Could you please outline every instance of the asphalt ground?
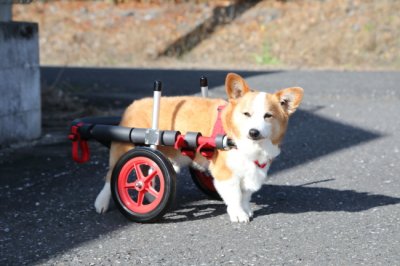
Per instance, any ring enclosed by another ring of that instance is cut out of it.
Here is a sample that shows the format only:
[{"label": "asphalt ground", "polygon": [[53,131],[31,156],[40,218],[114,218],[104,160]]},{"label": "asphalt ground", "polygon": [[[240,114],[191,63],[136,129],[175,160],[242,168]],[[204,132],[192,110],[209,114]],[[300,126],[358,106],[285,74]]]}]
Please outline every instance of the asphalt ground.
[{"label": "asphalt ground", "polygon": [[[0,150],[0,265],[38,264],[43,265],[307,265],[398,265],[400,260],[400,183],[399,179],[400,139],[400,72],[275,71],[271,72],[240,72],[253,88],[272,92],[282,87],[299,86],[305,88],[305,97],[300,109],[292,118],[279,158],[272,164],[269,181],[252,198],[252,207],[256,210],[254,219],[248,224],[231,224],[222,202],[209,199],[196,188],[185,169],[178,177],[178,189],[174,208],[159,223],[147,224],[132,223],[125,219],[114,206],[104,215],[96,214],[93,205],[96,196],[102,187],[108,159],[107,149],[96,143],[91,143],[92,155],[90,162],[79,166],[71,160],[70,145],[66,139],[67,131],[46,130],[47,135],[33,144]],[[74,89],[76,94],[99,106],[109,105],[117,110],[133,99],[151,94],[153,78],[163,80],[165,85],[164,95],[193,94],[198,91],[198,77],[202,74],[208,75],[212,97],[224,97],[223,84],[227,71],[188,71],[109,69],[70,69],[44,68],[42,74],[44,82],[66,84]]]}]

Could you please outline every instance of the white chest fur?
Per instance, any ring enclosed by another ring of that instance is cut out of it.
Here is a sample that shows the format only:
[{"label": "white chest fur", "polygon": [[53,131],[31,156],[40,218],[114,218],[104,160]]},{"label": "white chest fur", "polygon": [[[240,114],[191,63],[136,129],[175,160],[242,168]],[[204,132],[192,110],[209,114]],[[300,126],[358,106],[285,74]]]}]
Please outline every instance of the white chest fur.
[{"label": "white chest fur", "polygon": [[[253,192],[259,190],[266,179],[268,170],[270,166],[270,161],[274,158],[279,155],[280,151],[279,147],[272,144],[270,140],[267,139],[257,142],[252,141],[248,139],[244,139],[236,142],[237,146],[237,149],[233,149],[228,152],[227,165],[232,170],[234,179],[239,179],[240,185],[242,190],[247,190]],[[254,161],[258,161],[261,164],[267,163],[267,166],[263,168],[257,165]]]}]

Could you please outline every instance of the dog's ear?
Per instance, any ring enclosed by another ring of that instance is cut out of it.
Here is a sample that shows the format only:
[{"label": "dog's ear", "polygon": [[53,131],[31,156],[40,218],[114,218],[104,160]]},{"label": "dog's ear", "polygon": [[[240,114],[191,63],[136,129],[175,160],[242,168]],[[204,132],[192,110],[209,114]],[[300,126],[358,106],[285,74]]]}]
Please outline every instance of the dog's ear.
[{"label": "dog's ear", "polygon": [[304,91],[302,88],[298,87],[292,87],[290,88],[282,89],[275,93],[276,97],[277,96],[280,103],[285,112],[290,115],[295,112],[297,108],[300,104],[303,97]]},{"label": "dog's ear", "polygon": [[249,91],[249,88],[245,81],[242,77],[237,74],[233,73],[229,73],[226,78],[225,85],[227,94],[229,99],[235,99],[239,98]]}]

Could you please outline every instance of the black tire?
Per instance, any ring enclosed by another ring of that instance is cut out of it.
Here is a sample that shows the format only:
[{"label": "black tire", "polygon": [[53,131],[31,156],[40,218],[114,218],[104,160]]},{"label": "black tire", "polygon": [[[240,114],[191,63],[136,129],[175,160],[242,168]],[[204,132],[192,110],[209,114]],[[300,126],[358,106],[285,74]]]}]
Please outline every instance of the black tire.
[{"label": "black tire", "polygon": [[212,174],[207,171],[205,172],[189,167],[189,171],[192,179],[195,185],[205,194],[211,198],[217,200],[222,200],[220,196],[212,183],[212,178],[213,180]]},{"label": "black tire", "polygon": [[[154,222],[160,219],[170,208],[175,198],[176,190],[176,174],[170,162],[161,152],[145,147],[138,147],[129,151],[120,158],[113,170],[111,182],[111,188],[112,196],[120,212],[131,221],[144,223],[145,222]],[[126,184],[125,188],[118,185],[120,184]],[[140,168],[138,175],[136,167]],[[149,174],[150,168],[154,170]],[[152,203],[148,198],[153,198]],[[143,173],[147,170],[147,176]],[[128,181],[134,179],[133,183]],[[151,179],[149,177],[154,175]],[[159,190],[157,192],[157,185]]]}]

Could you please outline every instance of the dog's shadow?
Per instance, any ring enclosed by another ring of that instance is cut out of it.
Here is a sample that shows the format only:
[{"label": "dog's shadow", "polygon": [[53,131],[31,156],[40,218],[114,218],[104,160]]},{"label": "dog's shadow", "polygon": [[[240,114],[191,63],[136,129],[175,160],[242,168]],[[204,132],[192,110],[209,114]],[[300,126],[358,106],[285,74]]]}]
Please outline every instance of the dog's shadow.
[{"label": "dog's shadow", "polygon": [[353,190],[342,190],[320,187],[297,186],[283,185],[266,185],[254,196],[253,201],[257,205],[263,207],[255,212],[255,217],[260,216],[278,213],[288,213],[293,214],[309,212],[359,212],[382,206],[392,205],[400,203],[400,198],[377,194],[373,194],[365,192],[360,192]]},{"label": "dog's shadow", "polygon": [[[365,192],[360,192],[353,190],[342,190],[320,187],[297,186],[285,185],[264,185],[261,190],[254,194],[252,198],[252,207],[254,211],[254,218],[269,215],[282,213],[299,214],[309,212],[359,212],[378,207],[399,204],[400,198],[377,194],[373,194]],[[205,219],[226,214],[226,207],[222,201],[210,200],[206,200],[206,196],[203,196],[199,193],[193,192],[177,199],[179,202],[174,210],[168,213],[161,222],[166,223],[172,223]]]}]

